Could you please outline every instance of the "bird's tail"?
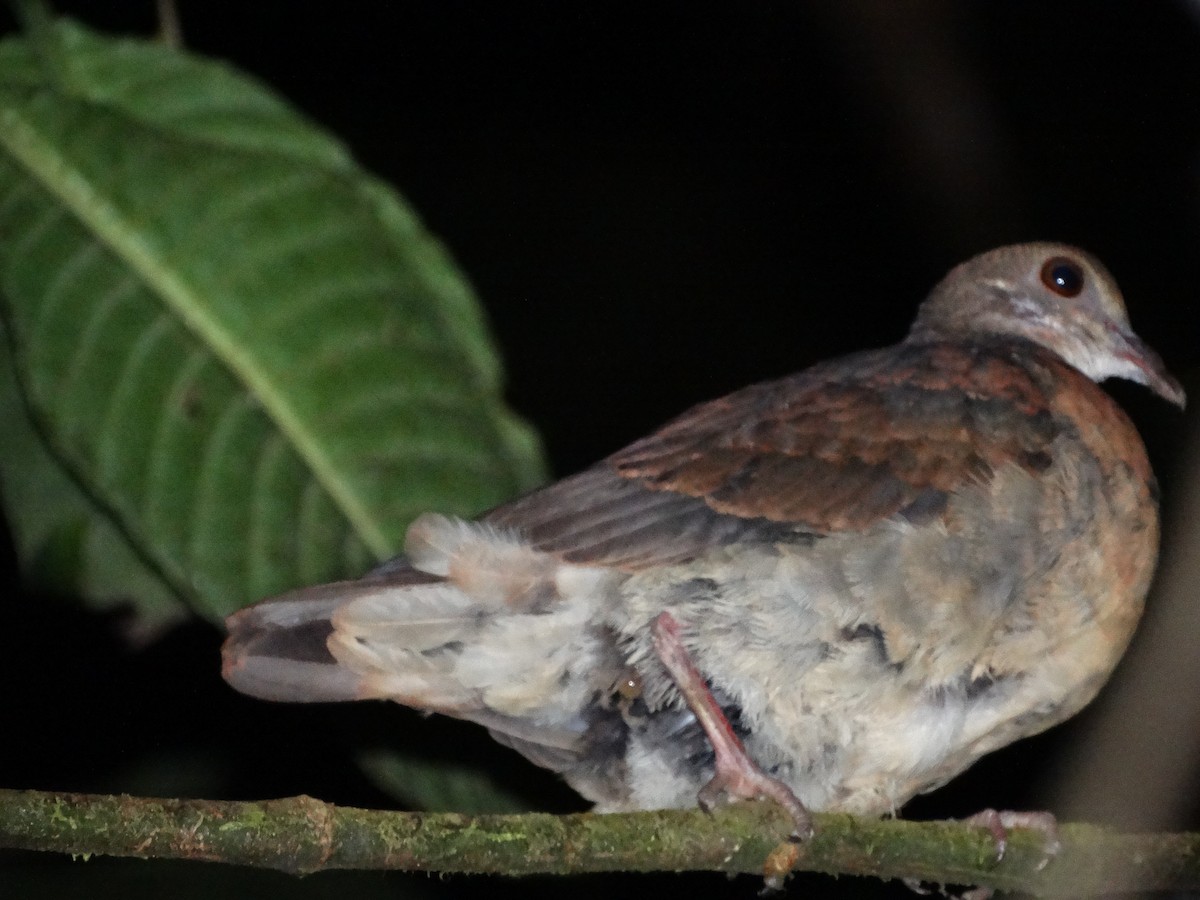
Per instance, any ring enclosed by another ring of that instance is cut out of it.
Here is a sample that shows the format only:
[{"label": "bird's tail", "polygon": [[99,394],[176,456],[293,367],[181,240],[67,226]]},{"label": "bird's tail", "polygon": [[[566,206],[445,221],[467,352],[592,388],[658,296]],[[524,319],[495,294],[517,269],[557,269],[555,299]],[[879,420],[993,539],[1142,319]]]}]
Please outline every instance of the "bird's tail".
[{"label": "bird's tail", "polygon": [[536,762],[561,771],[577,753],[588,723],[584,714],[607,670],[613,669],[611,641],[592,626],[598,597],[604,596],[614,573],[572,566],[535,549],[512,534],[485,525],[426,515],[410,528],[404,559],[393,561],[360,581],[342,582],[298,590],[238,612],[227,619],[229,635],[223,648],[223,677],[239,691],[272,701],[315,702],[381,698],[478,722]]},{"label": "bird's tail", "polygon": [[347,605],[366,600],[394,597],[403,601],[409,591],[423,592],[429,584],[443,581],[408,568],[385,582],[370,580],[338,582],[293,591],[242,610],[226,618],[228,636],[222,648],[222,676],[238,691],[262,699],[284,702],[332,702],[372,697],[364,673],[341,664],[330,648],[330,638],[335,634],[334,617]]}]

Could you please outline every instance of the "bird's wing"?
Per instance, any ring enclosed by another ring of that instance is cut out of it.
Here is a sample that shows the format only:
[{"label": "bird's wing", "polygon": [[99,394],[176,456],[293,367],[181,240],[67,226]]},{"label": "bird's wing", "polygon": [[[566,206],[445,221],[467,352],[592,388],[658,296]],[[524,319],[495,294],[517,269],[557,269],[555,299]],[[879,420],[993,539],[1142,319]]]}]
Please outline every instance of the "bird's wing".
[{"label": "bird's wing", "polygon": [[686,559],[736,540],[783,540],[862,530],[897,513],[917,522],[940,514],[950,493],[968,483],[982,483],[1008,463],[1035,472],[1049,465],[1047,451],[1063,424],[1050,413],[1045,383],[1035,379],[1042,353],[1032,346],[969,347],[941,344],[905,345],[844,358],[779,381],[757,385],[696,407],[659,430],[582,473],[491,511],[483,521],[516,531],[533,546],[571,562],[632,570]]}]

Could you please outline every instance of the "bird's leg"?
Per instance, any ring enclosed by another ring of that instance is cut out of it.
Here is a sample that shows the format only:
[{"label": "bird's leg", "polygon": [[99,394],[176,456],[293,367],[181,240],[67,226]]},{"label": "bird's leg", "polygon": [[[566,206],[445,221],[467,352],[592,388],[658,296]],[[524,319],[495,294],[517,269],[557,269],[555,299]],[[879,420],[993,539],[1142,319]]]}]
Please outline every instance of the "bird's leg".
[{"label": "bird's leg", "polygon": [[655,651],[705,733],[715,753],[715,776],[699,791],[698,800],[702,808],[711,809],[722,795],[745,799],[774,799],[793,819],[796,838],[805,839],[812,835],[813,827],[809,812],[788,786],[781,781],[766,774],[749,756],[742,741],[736,734],[681,640],[679,622],[668,612],[663,612],[655,620],[651,629]]}]

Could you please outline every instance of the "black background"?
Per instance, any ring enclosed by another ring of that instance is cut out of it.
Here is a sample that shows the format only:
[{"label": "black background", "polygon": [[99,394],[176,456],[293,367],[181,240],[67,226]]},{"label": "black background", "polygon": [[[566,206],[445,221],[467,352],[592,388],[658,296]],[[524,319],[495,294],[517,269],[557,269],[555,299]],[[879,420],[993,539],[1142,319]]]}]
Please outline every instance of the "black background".
[{"label": "black background", "polygon": [[[1069,240],[1100,255],[1122,284],[1135,326],[1192,388],[1199,355],[1200,7],[1182,2],[828,2],[702,8],[688,4],[381,2],[352,4],[182,3],[185,44],[257,75],[345,141],[362,164],[396,186],[447,244],[480,293],[508,369],[510,403],[542,432],[554,472],[568,473],[622,446],[690,404],[842,352],[898,340],[923,294],[951,265],[980,250],[1025,239]],[[570,791],[491,745],[482,731],[385,707],[276,707],[237,697],[217,677],[218,631],[196,622],[140,649],[124,642],[121,617],[89,614],[68,600],[23,592],[12,574],[0,602],[8,635],[0,660],[0,783],[12,787],[250,798],[307,793],[338,803],[388,806],[350,761],[363,745],[419,743],[431,754],[484,762],[543,809],[581,809]],[[294,897],[428,893],[545,895],[674,889],[675,879],[424,879],[372,873],[321,875],[303,881],[194,865],[95,860],[85,864],[11,853],[0,857],[0,897],[15,896],[212,896],[216,891]],[[909,807],[913,816],[965,814],[983,806],[1030,808],[1045,803],[1078,722],[990,756],[950,787]],[[1169,518],[1189,421],[1143,390],[1113,387],[1143,431],[1164,487]],[[58,3],[59,7],[102,29],[148,35],[155,27],[151,3]],[[882,888],[871,881],[807,879],[791,889],[874,897]],[[754,881],[695,876],[696,889],[752,897]]]}]

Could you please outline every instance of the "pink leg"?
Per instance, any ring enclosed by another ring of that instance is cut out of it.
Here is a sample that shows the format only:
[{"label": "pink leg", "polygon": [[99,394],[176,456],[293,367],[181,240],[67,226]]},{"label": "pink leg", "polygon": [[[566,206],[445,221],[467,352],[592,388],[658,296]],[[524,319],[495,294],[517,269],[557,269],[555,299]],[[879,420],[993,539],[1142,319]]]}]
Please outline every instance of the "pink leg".
[{"label": "pink leg", "polygon": [[669,612],[662,612],[651,625],[655,650],[707,737],[715,753],[715,775],[699,792],[698,801],[702,808],[711,809],[724,794],[743,799],[773,798],[791,816],[796,827],[794,833],[801,840],[812,835],[813,827],[809,812],[785,783],[767,775],[749,756],[742,742],[735,733],[682,642],[679,624]]}]

